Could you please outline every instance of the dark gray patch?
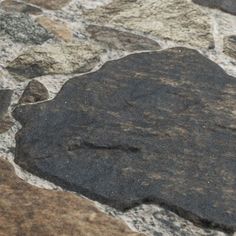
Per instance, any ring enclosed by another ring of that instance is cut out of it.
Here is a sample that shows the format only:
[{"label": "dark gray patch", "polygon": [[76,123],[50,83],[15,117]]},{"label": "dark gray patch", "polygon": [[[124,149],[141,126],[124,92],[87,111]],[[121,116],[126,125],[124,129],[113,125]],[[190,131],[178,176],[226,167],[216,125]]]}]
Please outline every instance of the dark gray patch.
[{"label": "dark gray patch", "polygon": [[28,171],[47,179],[63,187],[119,209],[125,210],[142,203],[156,203],[198,224],[231,232],[236,229],[236,183],[235,179],[236,167],[236,145],[235,116],[232,112],[235,108],[235,93],[227,91],[236,91],[236,80],[228,75],[217,65],[194,50],[183,48],[174,48],[159,52],[135,54],[119,60],[106,63],[99,71],[75,78],[68,81],[54,100],[40,104],[23,106],[16,109],[14,115],[22,123],[23,127],[16,137],[16,162]]}]

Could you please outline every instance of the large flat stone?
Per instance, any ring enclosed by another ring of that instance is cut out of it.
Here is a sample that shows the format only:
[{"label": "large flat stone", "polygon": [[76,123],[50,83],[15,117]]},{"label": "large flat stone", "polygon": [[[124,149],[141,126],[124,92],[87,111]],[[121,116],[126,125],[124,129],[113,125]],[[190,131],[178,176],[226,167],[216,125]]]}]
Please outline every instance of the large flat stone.
[{"label": "large flat stone", "polygon": [[194,3],[212,8],[216,8],[229,13],[236,15],[236,1],[234,0],[193,0]]},{"label": "large flat stone", "polygon": [[195,4],[191,3],[187,0],[144,0],[114,0],[109,4],[96,8],[95,10],[85,11],[85,18],[89,21],[95,24],[105,25],[117,27],[136,32],[145,34],[153,37],[157,37],[163,40],[171,40],[186,45],[190,44],[195,47],[207,48],[214,46],[213,37],[211,33],[210,18],[207,14],[200,10]]},{"label": "large flat stone", "polygon": [[6,132],[11,126],[12,128],[13,123],[8,116],[8,109],[10,105],[11,101],[11,99],[13,91],[8,89],[4,89],[6,90],[0,90],[0,133]]},{"label": "large flat stone", "polygon": [[36,105],[28,105],[17,108],[14,114],[24,127],[16,135],[16,162],[24,168],[63,187],[122,210],[127,209],[144,202],[161,204],[193,222],[230,231],[236,230],[236,164],[235,160],[236,146],[236,80],[228,75],[217,65],[194,50],[183,48],[174,48],[158,52],[134,54],[122,59],[106,63],[99,71],[69,80],[54,100]]},{"label": "large flat stone", "polygon": [[0,236],[12,236],[16,235],[23,236],[56,236],[60,235],[67,236],[111,236],[135,236],[142,235],[132,232],[121,222],[110,217],[102,213],[89,201],[68,192],[64,192],[41,189],[27,184],[16,176],[11,165],[4,160],[0,159],[0,223]]}]

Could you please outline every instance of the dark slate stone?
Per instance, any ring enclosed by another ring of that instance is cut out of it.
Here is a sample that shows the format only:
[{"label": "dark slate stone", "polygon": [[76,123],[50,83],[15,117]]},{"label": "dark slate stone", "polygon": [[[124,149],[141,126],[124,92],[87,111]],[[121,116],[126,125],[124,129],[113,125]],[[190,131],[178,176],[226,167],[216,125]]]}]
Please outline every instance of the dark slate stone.
[{"label": "dark slate stone", "polygon": [[12,92],[13,94],[12,90],[5,89],[7,90],[0,90],[0,133],[2,133],[8,130],[13,124],[13,123],[7,115],[8,109],[10,105],[11,102]]},{"label": "dark slate stone", "polygon": [[24,91],[19,101],[19,104],[26,103],[33,103],[46,100],[50,97],[49,96],[47,88],[41,83],[36,80],[32,80],[34,81],[30,81]]},{"label": "dark slate stone", "polygon": [[14,42],[28,43],[31,44],[41,44],[46,41],[54,37],[53,36],[52,34],[51,34],[44,28],[38,24],[34,22],[34,20],[29,16],[25,14],[21,13],[6,13],[0,12],[0,32],[9,35]]},{"label": "dark slate stone", "polygon": [[23,127],[16,136],[16,163],[32,173],[49,180],[69,190],[75,191],[86,196],[124,211],[141,203],[157,203],[198,224],[232,232],[236,227],[236,130],[235,103],[236,79],[229,76],[217,65],[194,50],[183,48],[175,48],[158,52],[134,54],[119,60],[106,63],[99,71],[71,79],[67,82],[54,100],[43,103],[18,107],[14,112],[15,117],[22,123]]},{"label": "dark slate stone", "polygon": [[234,0],[193,0],[194,3],[212,8],[216,8],[231,14],[236,15],[236,1]]}]

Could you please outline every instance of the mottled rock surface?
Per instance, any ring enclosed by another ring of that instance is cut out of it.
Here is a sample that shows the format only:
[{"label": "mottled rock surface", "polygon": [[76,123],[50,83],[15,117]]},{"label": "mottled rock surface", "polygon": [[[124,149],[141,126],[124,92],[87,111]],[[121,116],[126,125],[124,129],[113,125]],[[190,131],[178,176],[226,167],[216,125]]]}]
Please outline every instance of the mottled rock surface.
[{"label": "mottled rock surface", "polygon": [[193,0],[193,2],[198,4],[212,8],[216,8],[232,14],[236,15],[236,1],[234,0]]},{"label": "mottled rock surface", "polygon": [[121,222],[110,217],[102,213],[89,201],[68,192],[64,192],[40,189],[27,184],[16,176],[12,167],[4,160],[0,159],[0,215],[0,236],[12,236],[16,235],[27,236],[56,236],[60,235],[67,236],[120,236],[135,236],[142,235],[132,232]]},{"label": "mottled rock surface", "polygon": [[236,230],[236,208],[235,189],[236,117],[236,80],[228,75],[217,65],[194,50],[183,48],[175,48],[157,52],[135,54],[119,60],[106,63],[99,71],[69,80],[54,100],[40,104],[23,106],[16,109],[14,114],[24,127],[16,136],[16,161],[20,166],[33,173],[68,189],[122,210],[132,207],[143,202],[157,203],[198,224],[230,231]]},{"label": "mottled rock surface", "polygon": [[36,80],[31,80],[25,89],[19,101],[19,104],[26,103],[32,103],[46,100],[49,98],[49,94],[48,91],[44,85]]},{"label": "mottled rock surface", "polygon": [[85,12],[87,20],[96,24],[106,25],[107,24],[135,31],[149,35],[159,37],[162,39],[172,40],[181,43],[189,44],[195,46],[206,48],[213,45],[213,38],[211,32],[211,27],[209,23],[210,19],[208,14],[202,12],[198,7],[186,0],[168,0],[170,1],[162,0],[145,0],[147,1],[139,0],[132,1],[128,0],[115,0],[105,6],[96,8],[96,9]]},{"label": "mottled rock surface", "polygon": [[65,23],[58,22],[51,19],[47,17],[43,16],[42,17],[38,17],[37,20],[38,23],[45,28],[50,32],[54,34],[57,38],[62,40],[66,42],[67,42],[71,41],[73,37],[73,33],[72,32]]},{"label": "mottled rock surface", "polygon": [[129,52],[147,50],[156,50],[160,49],[160,45],[157,42],[146,37],[130,33],[131,32],[126,32],[111,28],[97,25],[90,25],[86,27],[86,29],[89,33],[91,38],[100,43],[104,44],[104,46],[108,46],[111,49],[127,51]]},{"label": "mottled rock surface", "polygon": [[224,53],[225,53],[231,57],[235,59],[236,59],[236,35],[232,35],[232,36],[225,37],[224,40]]},{"label": "mottled rock surface", "polygon": [[0,32],[8,34],[11,37],[13,41],[18,42],[29,44],[41,44],[46,41],[52,38],[52,36],[48,31],[38,24],[34,22],[34,20],[29,16],[25,14],[19,13],[13,12],[15,13],[2,13],[0,10]]},{"label": "mottled rock surface", "polygon": [[2,133],[8,130],[13,124],[13,123],[8,116],[8,109],[10,105],[12,94],[13,92],[10,90],[0,90],[0,133]]},{"label": "mottled rock surface", "polygon": [[75,44],[49,44],[41,46],[35,46],[28,49],[20,55],[7,66],[8,71],[17,76],[23,79],[26,78],[33,78],[39,76],[51,74],[60,74],[81,73],[86,72],[92,69],[99,62],[100,58],[99,54],[103,53],[102,52],[101,48],[88,42],[80,42]]},{"label": "mottled rock surface", "polygon": [[20,12],[28,14],[39,15],[37,14],[42,14],[42,10],[40,8],[33,6],[30,5],[23,2],[19,2],[14,0],[5,0],[0,3],[0,8],[1,8],[6,11],[11,12]]},{"label": "mottled rock surface", "polygon": [[42,7],[46,9],[52,10],[56,10],[60,9],[68,4],[71,0],[25,0],[26,2],[37,5],[38,6]]}]

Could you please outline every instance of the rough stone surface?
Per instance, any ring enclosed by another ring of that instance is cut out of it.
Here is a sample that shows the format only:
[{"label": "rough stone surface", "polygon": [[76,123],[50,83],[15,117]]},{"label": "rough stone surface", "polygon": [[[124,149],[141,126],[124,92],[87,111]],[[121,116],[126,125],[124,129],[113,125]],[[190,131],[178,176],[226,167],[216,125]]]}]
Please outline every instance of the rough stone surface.
[{"label": "rough stone surface", "polygon": [[121,222],[110,217],[102,213],[89,201],[71,193],[41,189],[32,186],[19,179],[15,174],[13,168],[4,160],[0,159],[0,197],[0,236],[20,235],[29,236],[56,236],[60,235],[67,236],[114,236],[135,236],[142,235],[132,232]]},{"label": "rough stone surface", "polygon": [[57,38],[67,42],[72,41],[73,35],[72,31],[68,28],[66,24],[52,20],[50,18],[43,16],[38,18],[37,17],[37,22],[43,27],[45,28],[50,32],[54,34]]},{"label": "rough stone surface", "polygon": [[28,14],[39,15],[37,14],[42,14],[42,10],[40,8],[33,6],[30,5],[23,2],[19,2],[14,0],[5,0],[0,3],[0,7],[4,10],[10,12],[20,12]]},{"label": "rough stone surface", "polygon": [[52,36],[46,29],[45,29],[33,21],[28,15],[14,12],[15,13],[2,13],[0,10],[0,33],[5,33],[9,35],[16,42],[35,44],[41,44],[46,41],[53,37]]},{"label": "rough stone surface", "polygon": [[86,29],[89,33],[91,38],[100,43],[104,44],[104,46],[108,46],[111,49],[128,51],[129,52],[147,50],[156,50],[160,49],[160,45],[157,42],[146,37],[141,36],[127,32],[122,31],[107,27],[96,25],[88,25]]},{"label": "rough stone surface", "polygon": [[87,19],[94,23],[103,25],[105,24],[112,25],[130,30],[132,30],[165,39],[200,47],[207,48],[213,44],[213,38],[211,32],[211,27],[209,24],[210,19],[208,15],[204,13],[196,6],[188,2],[188,0],[168,0],[170,1],[162,0],[145,0],[147,1],[137,0],[132,1],[128,0],[115,0],[107,5],[93,10],[87,11],[86,16]]},{"label": "rough stone surface", "polygon": [[100,47],[95,46],[88,42],[81,42],[74,44],[49,44],[41,46],[35,46],[28,49],[20,55],[7,66],[8,71],[17,76],[23,78],[33,78],[39,76],[51,74],[60,74],[81,73],[86,72],[90,70],[98,63],[100,59],[99,54],[103,53]]},{"label": "rough stone surface", "polygon": [[13,123],[8,116],[8,109],[10,105],[12,95],[12,91],[10,90],[0,90],[0,133],[2,133],[8,130],[13,124]]},{"label": "rough stone surface", "polygon": [[236,59],[236,35],[232,35],[232,36],[225,37],[224,40],[224,53],[235,59]]},{"label": "rough stone surface", "polygon": [[157,203],[198,224],[231,232],[236,229],[235,171],[236,135],[236,80],[225,73],[221,68],[194,50],[183,48],[175,48],[157,52],[135,54],[119,60],[107,63],[97,72],[72,79],[67,82],[54,100],[36,105],[23,106],[16,109],[14,115],[21,123],[23,127],[16,136],[16,162],[25,169],[39,176],[47,179],[59,185],[122,210],[132,207],[143,202]]},{"label": "rough stone surface", "polygon": [[26,103],[33,103],[46,100],[50,97],[49,96],[48,91],[44,85],[36,80],[31,80],[25,89],[19,101],[19,104]]},{"label": "rough stone surface", "polygon": [[193,0],[193,2],[201,5],[213,8],[216,8],[232,14],[236,15],[236,1],[234,0]]},{"label": "rough stone surface", "polygon": [[38,6],[42,7],[46,9],[52,10],[56,10],[60,9],[68,4],[71,0],[25,0],[26,2],[37,5]]}]

